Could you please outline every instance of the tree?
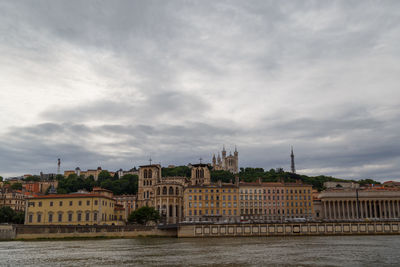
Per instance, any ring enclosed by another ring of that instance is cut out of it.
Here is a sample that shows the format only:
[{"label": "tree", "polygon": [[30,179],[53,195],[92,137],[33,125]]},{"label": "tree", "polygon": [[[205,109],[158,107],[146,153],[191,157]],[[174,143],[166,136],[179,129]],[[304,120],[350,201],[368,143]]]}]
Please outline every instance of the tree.
[{"label": "tree", "polygon": [[135,223],[144,225],[151,221],[156,222],[160,221],[160,217],[159,212],[152,207],[144,206],[132,212],[128,217],[128,222],[131,223]]},{"label": "tree", "polygon": [[12,222],[16,224],[24,224],[25,218],[25,213],[23,212],[15,212],[13,217],[12,218]]},{"label": "tree", "polygon": [[169,168],[162,168],[162,177],[180,176],[185,177],[190,177],[191,175],[191,170],[189,167],[185,166],[175,166],[177,167]]},{"label": "tree", "polygon": [[59,181],[65,178],[64,175],[58,174],[57,174],[55,178],[58,182]]},{"label": "tree", "polygon": [[1,175],[0,177],[0,182],[4,181],[3,180],[3,177]]},{"label": "tree", "polygon": [[228,183],[234,181],[235,181],[235,175],[232,173],[228,171],[220,170],[216,170],[218,171],[211,171],[210,173],[212,182],[216,182],[220,180],[223,182]]},{"label": "tree", "polygon": [[22,180],[27,181],[40,181],[41,179],[41,177],[37,175],[32,175],[34,176],[30,176]]},{"label": "tree", "polygon": [[98,178],[98,182],[100,183],[104,181],[112,178],[111,174],[108,171],[104,170],[103,170],[99,173]]},{"label": "tree", "polygon": [[4,206],[0,208],[0,223],[10,223],[23,224],[25,215],[24,212],[16,212],[8,206]]},{"label": "tree", "polygon": [[22,184],[20,183],[14,183],[11,185],[11,189],[14,190],[22,190]]},{"label": "tree", "polygon": [[12,223],[13,217],[15,214],[14,210],[13,210],[8,206],[4,206],[0,208],[0,223]]}]

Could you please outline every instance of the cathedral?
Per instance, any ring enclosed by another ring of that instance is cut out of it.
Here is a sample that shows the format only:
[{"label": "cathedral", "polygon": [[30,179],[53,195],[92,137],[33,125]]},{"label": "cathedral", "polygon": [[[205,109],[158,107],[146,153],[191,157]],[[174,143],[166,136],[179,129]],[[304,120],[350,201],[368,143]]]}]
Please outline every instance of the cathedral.
[{"label": "cathedral", "polygon": [[235,174],[238,173],[239,169],[238,164],[238,152],[236,147],[235,145],[235,150],[233,156],[231,152],[227,157],[225,147],[224,145],[221,153],[222,155],[222,159],[219,153],[218,154],[217,158],[216,158],[214,153],[212,160],[212,166],[214,170],[222,170],[229,171]]}]

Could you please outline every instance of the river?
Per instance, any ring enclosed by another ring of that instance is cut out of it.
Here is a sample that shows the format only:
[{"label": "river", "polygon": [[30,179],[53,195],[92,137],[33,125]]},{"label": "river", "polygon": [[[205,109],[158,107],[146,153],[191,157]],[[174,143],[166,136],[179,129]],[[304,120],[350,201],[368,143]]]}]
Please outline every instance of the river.
[{"label": "river", "polygon": [[332,236],[296,237],[234,238],[206,238],[202,239],[152,238],[74,240],[66,241],[14,241],[0,242],[0,266],[128,266],[203,266],[208,265],[231,266],[258,266],[275,265],[298,266],[400,266],[400,236]]}]

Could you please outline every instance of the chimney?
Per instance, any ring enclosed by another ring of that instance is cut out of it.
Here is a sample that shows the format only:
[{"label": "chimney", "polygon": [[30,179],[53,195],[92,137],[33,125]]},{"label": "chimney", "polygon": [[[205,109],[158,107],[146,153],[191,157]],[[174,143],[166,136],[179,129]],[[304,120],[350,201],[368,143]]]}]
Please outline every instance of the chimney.
[{"label": "chimney", "polygon": [[220,180],[218,180],[218,186],[221,187],[222,187],[222,181]]}]

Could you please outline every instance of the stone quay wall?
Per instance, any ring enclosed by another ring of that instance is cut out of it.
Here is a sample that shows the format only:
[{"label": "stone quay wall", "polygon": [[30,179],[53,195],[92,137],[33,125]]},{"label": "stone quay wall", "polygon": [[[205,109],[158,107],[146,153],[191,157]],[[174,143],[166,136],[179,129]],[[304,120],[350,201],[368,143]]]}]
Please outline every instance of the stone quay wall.
[{"label": "stone quay wall", "polygon": [[0,240],[10,240],[15,239],[15,227],[14,229],[13,225],[0,225]]},{"label": "stone quay wall", "polygon": [[387,234],[400,234],[400,221],[386,221],[384,222],[344,222],[326,223],[322,222],[294,223],[255,224],[185,224],[179,225],[178,232],[178,237],[224,237],[257,236],[291,236],[332,235],[364,235]]},{"label": "stone quay wall", "polygon": [[122,238],[126,238],[144,236],[158,236],[175,237],[177,236],[176,227],[174,228],[160,229],[155,226],[140,226],[136,225],[128,226],[78,226],[56,225],[8,225],[3,228],[0,227],[0,240],[21,239],[33,239],[56,238],[94,238],[99,237]]}]

